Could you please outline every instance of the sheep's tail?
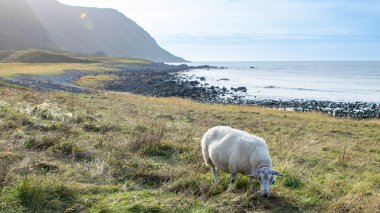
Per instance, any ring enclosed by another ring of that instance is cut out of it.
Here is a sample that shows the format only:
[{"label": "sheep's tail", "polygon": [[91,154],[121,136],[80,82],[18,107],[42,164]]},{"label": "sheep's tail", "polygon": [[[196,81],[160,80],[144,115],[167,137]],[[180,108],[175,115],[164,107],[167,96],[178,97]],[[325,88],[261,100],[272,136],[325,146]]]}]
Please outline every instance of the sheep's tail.
[{"label": "sheep's tail", "polygon": [[207,141],[208,136],[207,132],[203,137],[201,142],[202,150],[203,157],[206,164],[207,165],[213,167],[214,167],[214,165],[210,158],[208,148],[209,148],[208,139]]}]

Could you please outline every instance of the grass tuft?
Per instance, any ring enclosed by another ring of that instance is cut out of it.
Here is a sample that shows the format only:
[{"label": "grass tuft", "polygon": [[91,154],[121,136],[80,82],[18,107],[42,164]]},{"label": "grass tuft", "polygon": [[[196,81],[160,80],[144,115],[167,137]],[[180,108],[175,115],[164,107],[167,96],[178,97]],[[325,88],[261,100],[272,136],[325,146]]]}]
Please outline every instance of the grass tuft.
[{"label": "grass tuft", "polygon": [[45,180],[44,181],[40,180],[35,177],[30,177],[22,179],[15,189],[14,195],[14,199],[23,207],[28,211],[33,212],[38,212],[42,211],[47,212],[63,212],[72,208],[79,204],[77,197],[76,192],[72,190],[61,184],[57,184],[53,182]]},{"label": "grass tuft", "polygon": [[296,175],[295,176],[296,172],[285,171],[285,176],[280,179],[282,179],[281,181],[285,187],[292,189],[298,189],[302,187],[304,185],[302,181],[301,182],[301,178]]},{"label": "grass tuft", "polygon": [[47,134],[46,135],[38,136],[34,136],[27,139],[26,140],[23,145],[24,145],[24,147],[28,149],[39,150],[45,150],[56,145],[60,143],[60,142],[63,137],[63,135]]}]

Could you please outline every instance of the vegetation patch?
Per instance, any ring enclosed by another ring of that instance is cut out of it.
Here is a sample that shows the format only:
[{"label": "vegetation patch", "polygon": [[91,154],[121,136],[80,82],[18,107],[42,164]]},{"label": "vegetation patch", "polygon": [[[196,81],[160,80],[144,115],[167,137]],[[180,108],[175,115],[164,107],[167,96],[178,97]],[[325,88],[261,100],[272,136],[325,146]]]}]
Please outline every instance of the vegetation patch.
[{"label": "vegetation patch", "polygon": [[97,75],[89,75],[83,76],[78,80],[75,83],[82,86],[93,87],[102,88],[100,87],[104,86],[107,82],[118,79],[116,75],[112,75],[101,74]]},{"label": "vegetation patch", "polygon": [[39,75],[47,75],[62,74],[64,71],[69,70],[94,71],[114,71],[114,69],[101,66],[101,64],[93,64],[73,63],[69,64],[65,63],[0,63],[0,77],[12,77],[16,75],[22,74]]},{"label": "vegetation patch", "polygon": [[47,134],[45,135],[37,136],[33,136],[29,138],[26,139],[23,145],[24,145],[25,148],[30,149],[37,150],[42,151],[40,150],[45,150],[58,144],[59,144],[63,137],[63,135]]},{"label": "vegetation patch", "polygon": [[94,63],[95,61],[84,59],[77,58],[62,54],[55,53],[50,51],[42,50],[21,50],[12,53],[5,58],[3,58],[0,62],[7,63]]},{"label": "vegetation patch", "polygon": [[29,177],[21,180],[16,186],[12,195],[11,199],[19,204],[25,210],[29,212],[60,212],[79,210],[81,205],[77,198],[77,192],[61,184],[54,181],[45,180],[41,180],[36,177]]},{"label": "vegetation patch", "polygon": [[162,142],[165,136],[166,130],[165,126],[162,124],[155,124],[151,127],[140,125],[136,126],[133,133],[129,146],[132,151],[138,151],[143,154],[148,155],[159,155],[166,156],[173,152],[173,148],[170,144]]},{"label": "vegetation patch", "polygon": [[298,177],[292,173],[290,172],[285,172],[285,176],[282,181],[283,181],[284,186],[285,186],[291,189],[297,189],[301,187],[302,187],[303,184],[300,177]]}]

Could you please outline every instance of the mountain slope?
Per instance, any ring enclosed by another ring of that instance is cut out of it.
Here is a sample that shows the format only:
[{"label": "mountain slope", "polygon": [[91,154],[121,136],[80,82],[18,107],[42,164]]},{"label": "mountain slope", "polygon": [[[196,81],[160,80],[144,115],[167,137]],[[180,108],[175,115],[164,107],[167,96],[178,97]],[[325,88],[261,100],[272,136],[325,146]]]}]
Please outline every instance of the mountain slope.
[{"label": "mountain slope", "polygon": [[74,52],[85,53],[104,52],[107,56],[123,57],[142,58],[155,61],[172,62],[179,62],[184,60],[175,56],[160,47],[156,42],[146,31],[131,20],[115,10],[69,6],[62,4],[55,0],[0,0],[2,6],[0,10],[0,23],[6,27],[0,30],[0,49],[54,49]]},{"label": "mountain slope", "polygon": [[0,45],[0,50],[12,49],[16,50],[28,48],[39,49],[51,49],[56,47],[51,40],[48,33],[33,11],[25,0],[0,0]]}]

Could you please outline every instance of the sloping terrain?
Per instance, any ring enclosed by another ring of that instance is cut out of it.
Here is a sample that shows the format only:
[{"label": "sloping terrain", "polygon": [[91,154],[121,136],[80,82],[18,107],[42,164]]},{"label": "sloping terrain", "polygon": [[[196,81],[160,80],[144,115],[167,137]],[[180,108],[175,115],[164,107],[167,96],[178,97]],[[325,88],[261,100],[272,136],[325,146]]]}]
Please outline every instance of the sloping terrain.
[{"label": "sloping terrain", "polygon": [[1,60],[0,61],[0,62],[11,63],[95,63],[95,61],[94,61],[83,59],[67,56],[63,54],[60,54],[48,51],[38,50],[24,50],[22,51],[18,51],[14,52],[7,57]]},{"label": "sloping terrain", "polygon": [[0,0],[0,50],[4,50],[11,49],[11,50],[28,49],[32,48],[35,49],[51,49],[56,48],[50,37],[48,32],[29,5],[25,0]]},{"label": "sloping terrain", "polygon": [[64,5],[55,0],[0,0],[0,50],[44,49],[45,50],[57,50],[75,52],[87,54],[92,53],[96,53],[109,56],[120,57],[140,58],[162,62],[179,62],[184,60],[171,54],[159,46],[155,40],[142,28],[133,21],[113,9],[106,9],[79,7]]}]

